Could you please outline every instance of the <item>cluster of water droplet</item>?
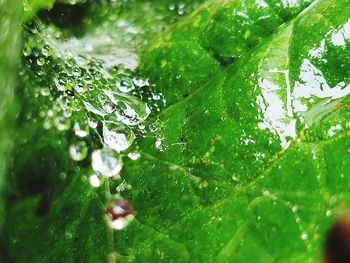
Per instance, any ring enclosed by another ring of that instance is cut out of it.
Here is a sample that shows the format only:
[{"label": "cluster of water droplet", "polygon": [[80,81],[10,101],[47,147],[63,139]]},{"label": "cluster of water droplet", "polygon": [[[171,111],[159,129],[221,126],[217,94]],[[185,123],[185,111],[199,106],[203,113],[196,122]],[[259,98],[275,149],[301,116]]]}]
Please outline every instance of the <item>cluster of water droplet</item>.
[{"label": "cluster of water droplet", "polygon": [[[147,44],[147,39],[156,34],[167,25],[173,22],[200,2],[167,4],[156,6],[148,2],[141,3],[132,1],[107,1],[103,4],[91,4],[89,14],[84,23],[90,33],[78,39],[71,31],[61,29],[49,22],[44,22],[37,18],[25,26],[21,75],[23,90],[24,105],[29,108],[23,111],[25,124],[42,130],[41,134],[47,134],[62,145],[68,144],[66,154],[80,166],[91,168],[87,178],[93,188],[113,184],[113,198],[121,198],[121,193],[133,187],[119,175],[122,170],[125,157],[135,161],[141,156],[134,143],[136,137],[157,136],[155,147],[161,151],[165,149],[158,123],[144,124],[151,112],[158,113],[166,104],[163,94],[155,92],[148,80],[140,76],[134,71],[137,65],[136,47]],[[141,29],[144,23],[155,24],[153,26]],[[147,16],[139,16],[140,11],[147,12]]]},{"label": "cluster of water droplet", "polygon": [[[160,110],[159,100],[163,103],[161,94],[156,94],[144,88],[150,86],[148,80],[140,77],[134,72],[121,65],[113,67],[107,67],[100,61],[92,57],[82,56],[77,56],[59,48],[59,42],[63,41],[61,33],[36,22],[35,27],[28,29],[23,54],[24,63],[21,72],[24,80],[31,83],[24,85],[24,93],[36,99],[36,105],[40,105],[37,111],[28,110],[26,114],[26,120],[36,124],[41,122],[44,130],[50,131],[54,130],[66,137],[70,145],[67,152],[74,161],[86,163],[90,155],[92,175],[88,178],[90,183],[93,187],[98,187],[109,178],[120,179],[119,174],[123,166],[123,158],[127,157],[135,161],[141,155],[131,147],[137,136],[146,136],[146,127],[143,123],[148,117],[152,110]],[[124,179],[116,188],[119,193],[130,187]],[[144,101],[150,102],[150,107]]]}]

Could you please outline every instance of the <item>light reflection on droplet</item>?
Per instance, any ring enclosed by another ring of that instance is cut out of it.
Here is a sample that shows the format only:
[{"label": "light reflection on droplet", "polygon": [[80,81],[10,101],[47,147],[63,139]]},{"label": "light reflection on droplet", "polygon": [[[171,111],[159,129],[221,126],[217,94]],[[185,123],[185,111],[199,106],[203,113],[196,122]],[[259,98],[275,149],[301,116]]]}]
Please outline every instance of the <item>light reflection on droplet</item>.
[{"label": "light reflection on droplet", "polygon": [[101,175],[108,177],[117,176],[121,170],[123,165],[122,159],[121,158],[119,154],[112,150],[107,148],[102,148],[104,149],[95,150],[92,154],[92,167],[95,172]]},{"label": "light reflection on droplet", "polygon": [[308,238],[308,234],[304,232],[303,234],[302,232],[301,239],[303,240],[307,240]]},{"label": "light reflection on droplet", "polygon": [[70,146],[69,148],[69,152],[72,159],[76,161],[81,161],[85,159],[87,157],[88,151],[86,144],[84,141],[80,141],[80,142],[75,143]]},{"label": "light reflection on droplet", "polygon": [[94,174],[95,175],[91,175],[89,178],[89,182],[92,187],[97,188],[101,185],[101,182],[98,176]]},{"label": "light reflection on droplet", "polygon": [[136,160],[140,158],[141,157],[140,153],[134,152],[133,153],[129,153],[128,156],[131,160]]},{"label": "light reflection on droplet", "polygon": [[124,151],[125,150],[129,148],[133,142],[135,137],[133,131],[127,126],[116,122],[108,121],[104,121],[103,124],[103,135],[104,141],[108,146],[110,148],[118,152]]},{"label": "light reflection on droplet", "polygon": [[83,138],[89,135],[89,128],[87,124],[83,123],[76,122],[74,125],[74,130],[76,135],[79,137]]}]

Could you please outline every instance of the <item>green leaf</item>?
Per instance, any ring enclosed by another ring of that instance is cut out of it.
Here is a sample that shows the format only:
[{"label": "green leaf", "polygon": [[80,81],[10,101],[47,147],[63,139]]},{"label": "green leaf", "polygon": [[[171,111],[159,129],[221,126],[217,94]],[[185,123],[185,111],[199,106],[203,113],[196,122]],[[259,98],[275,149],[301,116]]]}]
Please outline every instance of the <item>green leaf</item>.
[{"label": "green leaf", "polygon": [[[147,0],[140,3],[131,1],[127,3],[91,3],[83,6],[86,13],[75,25],[55,23],[34,18],[24,26],[23,38],[24,40],[18,99],[22,107],[17,117],[17,127],[11,172],[6,185],[7,204],[5,217],[6,223],[1,235],[1,244],[0,258],[5,258],[7,262],[26,262],[30,259],[35,262],[72,262],[80,261],[89,262],[113,262],[118,255],[113,240],[113,235],[105,216],[106,206],[116,199],[116,194],[111,195],[106,180],[101,179],[103,187],[97,190],[90,186],[89,178],[94,172],[91,167],[91,155],[93,151],[102,148],[104,144],[100,137],[103,120],[116,121],[115,115],[108,116],[106,107],[110,105],[116,107],[105,94],[118,95],[118,102],[132,106],[142,118],[146,118],[148,114],[144,103],[134,94],[115,93],[116,83],[126,79],[129,83],[137,74],[130,69],[137,63],[136,50],[157,33],[160,29],[177,20],[179,15],[168,10],[168,5],[153,7]],[[111,189],[114,190],[122,181],[111,181]],[[144,31],[140,29],[146,23],[153,23]],[[88,123],[88,118],[96,123],[97,128]],[[57,22],[55,11],[50,17]],[[61,12],[66,12],[69,7],[63,6]],[[123,127],[132,134],[131,127]],[[85,48],[90,44],[93,48]],[[79,37],[75,34],[79,31]]]},{"label": "green leaf", "polygon": [[[7,201],[6,223],[2,241],[6,245],[8,262],[78,262],[308,262],[320,262],[326,231],[340,212],[349,208],[350,160],[349,114],[348,105],[350,56],[348,0],[319,0],[303,11],[312,1],[247,1],[207,1],[188,17],[180,17],[201,2],[178,2],[168,1],[163,5],[149,1],[106,2],[84,5],[85,15],[71,29],[49,22],[43,23],[37,19],[26,25],[19,97],[23,108],[18,117],[19,124],[11,176],[7,184]],[[122,122],[112,111],[121,109],[125,103],[142,115],[142,120],[147,119],[147,109],[141,99],[147,101],[153,112],[153,119],[138,127],[122,126],[132,135],[136,134],[137,142],[124,152],[113,154],[124,161],[121,179],[102,179],[100,189],[91,188],[89,177],[96,172],[91,166],[91,153],[109,145],[104,136],[106,121]],[[131,202],[135,210],[135,219],[121,231],[111,231],[105,215],[106,206],[122,196]],[[150,87],[143,86],[126,95],[115,90],[121,80],[130,81],[139,74],[119,65],[134,68],[136,52],[141,52],[141,73],[150,78]],[[95,128],[83,126],[89,116],[98,124]],[[139,152],[142,156],[136,160],[126,157]],[[167,103],[159,114],[163,96]],[[158,38],[153,39],[164,28],[165,32]]]},{"label": "green leaf", "polygon": [[[327,1],[318,2],[298,17],[276,31],[272,38],[266,40],[225,71],[216,72],[216,76],[181,101],[171,105],[157,116],[158,131],[138,142],[143,154],[139,160],[126,165],[121,175],[134,187],[126,195],[134,203],[138,221],[123,232],[115,234],[116,246],[121,254],[130,255],[135,261],[226,262],[319,262],[322,255],[322,246],[328,228],[342,207],[349,207],[349,185],[350,141],[348,126],[349,78],[348,74],[350,57],[348,1]],[[180,60],[162,44],[157,51],[149,51],[158,53],[160,58],[168,61],[167,68],[178,69],[194,60]],[[179,87],[177,83],[173,86],[163,85],[165,92],[172,89]],[[171,72],[164,70],[171,77],[160,81],[173,83]],[[195,82],[198,76],[190,72],[187,77]],[[175,36],[168,45],[177,45]],[[197,48],[189,43],[189,51]],[[148,68],[155,66],[152,59]],[[160,77],[159,73],[155,72],[155,78]]]},{"label": "green leaf", "polygon": [[16,75],[19,58],[19,29],[18,25],[19,17],[18,1],[0,1],[0,25],[1,29],[0,36],[0,84],[0,103],[1,107],[0,122],[0,204],[0,229],[1,229],[4,217],[3,206],[3,189],[5,182],[5,174],[11,151],[13,142],[13,138],[14,119],[16,108],[15,97]]},{"label": "green leaf", "polygon": [[294,17],[313,1],[309,0],[298,0],[293,2],[272,0],[266,1],[258,1],[245,0],[241,1],[218,1],[208,1],[189,17],[177,24],[151,45],[141,56],[141,68],[152,81],[157,84],[157,89],[164,93],[167,100],[170,104],[185,97],[207,82],[207,80],[220,72],[223,66],[229,65],[270,35],[280,26]]}]

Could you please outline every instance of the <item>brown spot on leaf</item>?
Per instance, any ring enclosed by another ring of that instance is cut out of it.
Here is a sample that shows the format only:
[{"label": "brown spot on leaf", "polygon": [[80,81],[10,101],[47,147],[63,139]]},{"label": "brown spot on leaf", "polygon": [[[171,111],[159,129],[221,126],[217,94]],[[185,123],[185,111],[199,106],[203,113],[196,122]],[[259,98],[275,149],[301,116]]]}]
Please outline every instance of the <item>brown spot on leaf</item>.
[{"label": "brown spot on leaf", "polygon": [[123,218],[129,215],[132,215],[134,211],[133,208],[129,202],[130,201],[124,200],[126,199],[121,199],[112,204],[106,209],[106,213],[110,218],[111,220],[115,220],[119,218]]}]

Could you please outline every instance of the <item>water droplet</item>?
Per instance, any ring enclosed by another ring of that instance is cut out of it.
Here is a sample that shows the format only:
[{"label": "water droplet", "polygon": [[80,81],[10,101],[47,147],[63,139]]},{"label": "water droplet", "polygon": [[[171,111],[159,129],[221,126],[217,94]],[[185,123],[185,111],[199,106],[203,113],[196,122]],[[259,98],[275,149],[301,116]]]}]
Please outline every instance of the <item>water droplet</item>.
[{"label": "water droplet", "polygon": [[127,80],[119,80],[121,81],[117,81],[117,88],[122,92],[126,93],[131,91],[135,89],[135,88],[132,82],[131,82]]},{"label": "water droplet", "polygon": [[101,184],[101,182],[97,175],[93,174],[95,175],[91,175],[89,178],[90,185],[95,188],[98,188]]},{"label": "water droplet", "polygon": [[121,230],[125,228],[134,218],[133,211],[134,213],[134,211],[130,203],[126,200],[122,199],[109,206],[106,210],[106,213],[109,219],[109,224],[113,229],[117,230]]},{"label": "water droplet", "polygon": [[84,141],[80,141],[80,142],[75,143],[70,146],[69,151],[71,158],[76,161],[80,161],[84,160],[87,156],[88,152],[88,149],[85,142]]},{"label": "water droplet", "polygon": [[154,121],[153,123],[151,123],[148,127],[151,132],[155,132],[158,131],[159,127],[158,126]]},{"label": "water droplet", "polygon": [[27,46],[25,47],[24,47],[23,51],[23,55],[26,57],[30,56],[32,52],[32,51],[31,47]]},{"label": "water droplet", "polygon": [[301,238],[302,240],[306,240],[308,237],[307,233],[303,232],[305,233],[302,233]]},{"label": "water droplet", "polygon": [[113,112],[115,109],[114,110],[114,105],[109,101],[103,101],[101,102],[103,110],[107,113],[109,114]]},{"label": "water droplet", "polygon": [[128,94],[122,93],[118,93],[110,91],[105,91],[105,93],[116,106],[117,108],[115,114],[118,120],[123,123],[127,125],[132,126],[136,125],[142,122],[149,116],[150,112],[148,105],[135,97]]},{"label": "water droplet", "polygon": [[95,172],[101,175],[108,177],[110,177],[118,175],[122,168],[123,164],[120,155],[111,149],[105,148],[97,150],[95,150],[92,154],[92,167]]},{"label": "water droplet", "polygon": [[133,81],[134,85],[140,88],[147,86],[149,86],[149,84],[148,80],[144,80],[140,78],[133,78]]},{"label": "water droplet", "polygon": [[78,83],[74,86],[74,90],[78,92],[78,93],[82,93],[86,91],[85,87],[82,83]]},{"label": "water droplet", "polygon": [[72,110],[69,108],[65,108],[67,109],[63,109],[63,116],[66,118],[68,118],[72,116]]},{"label": "water droplet", "polygon": [[73,74],[75,77],[79,77],[81,74],[81,70],[78,68],[74,68],[73,70]]},{"label": "water droplet", "polygon": [[133,153],[129,153],[128,156],[131,160],[135,160],[139,159],[141,155],[139,154],[141,153],[134,152]]},{"label": "water droplet", "polygon": [[74,97],[74,95],[75,95],[73,90],[67,90],[65,91],[68,96]]},{"label": "water droplet", "polygon": [[266,191],[263,192],[263,196],[267,197],[270,196],[270,192],[266,190]]},{"label": "water droplet", "polygon": [[57,89],[60,91],[65,91],[65,84],[66,86],[65,79],[64,81],[61,77],[60,79],[55,79],[55,82],[54,80]]},{"label": "water droplet", "polygon": [[160,151],[162,151],[160,152],[164,151],[164,146],[162,145],[163,141],[164,138],[162,137],[158,137],[155,143],[155,147]]},{"label": "water droplet", "polygon": [[91,118],[88,118],[88,123],[89,127],[93,128],[93,129],[97,128],[98,124],[98,122]]},{"label": "water droplet", "polygon": [[54,123],[57,129],[61,131],[64,131],[69,129],[70,125],[70,120],[63,116],[57,116],[54,121]]},{"label": "water droplet", "polygon": [[45,65],[46,62],[44,58],[42,57],[41,57],[37,59],[37,65],[41,66]]},{"label": "water droplet", "polygon": [[125,150],[129,148],[133,142],[135,137],[133,131],[127,126],[120,123],[106,121],[104,122],[103,123],[103,135],[104,141],[109,147],[110,148],[118,152],[124,151]]},{"label": "water droplet", "polygon": [[185,9],[183,8],[179,8],[178,10],[178,14],[181,16],[182,15],[184,15],[185,11]]},{"label": "water droplet", "polygon": [[298,207],[297,206],[293,206],[292,208],[292,212],[295,213],[298,211]]},{"label": "water droplet", "polygon": [[43,96],[49,96],[50,94],[50,89],[47,87],[43,87],[42,89],[41,87],[40,94]]},{"label": "water droplet", "polygon": [[332,215],[332,212],[329,210],[326,211],[326,216],[329,217]]},{"label": "water droplet", "polygon": [[160,95],[156,94],[153,94],[152,97],[153,100],[157,101],[161,99]]},{"label": "water droplet", "polygon": [[50,46],[46,45],[45,45],[42,50],[42,54],[46,57],[52,56],[53,54],[53,50]]},{"label": "water droplet", "polygon": [[74,131],[77,136],[83,138],[89,135],[89,127],[88,125],[84,123],[81,124],[77,122],[74,125]]}]

